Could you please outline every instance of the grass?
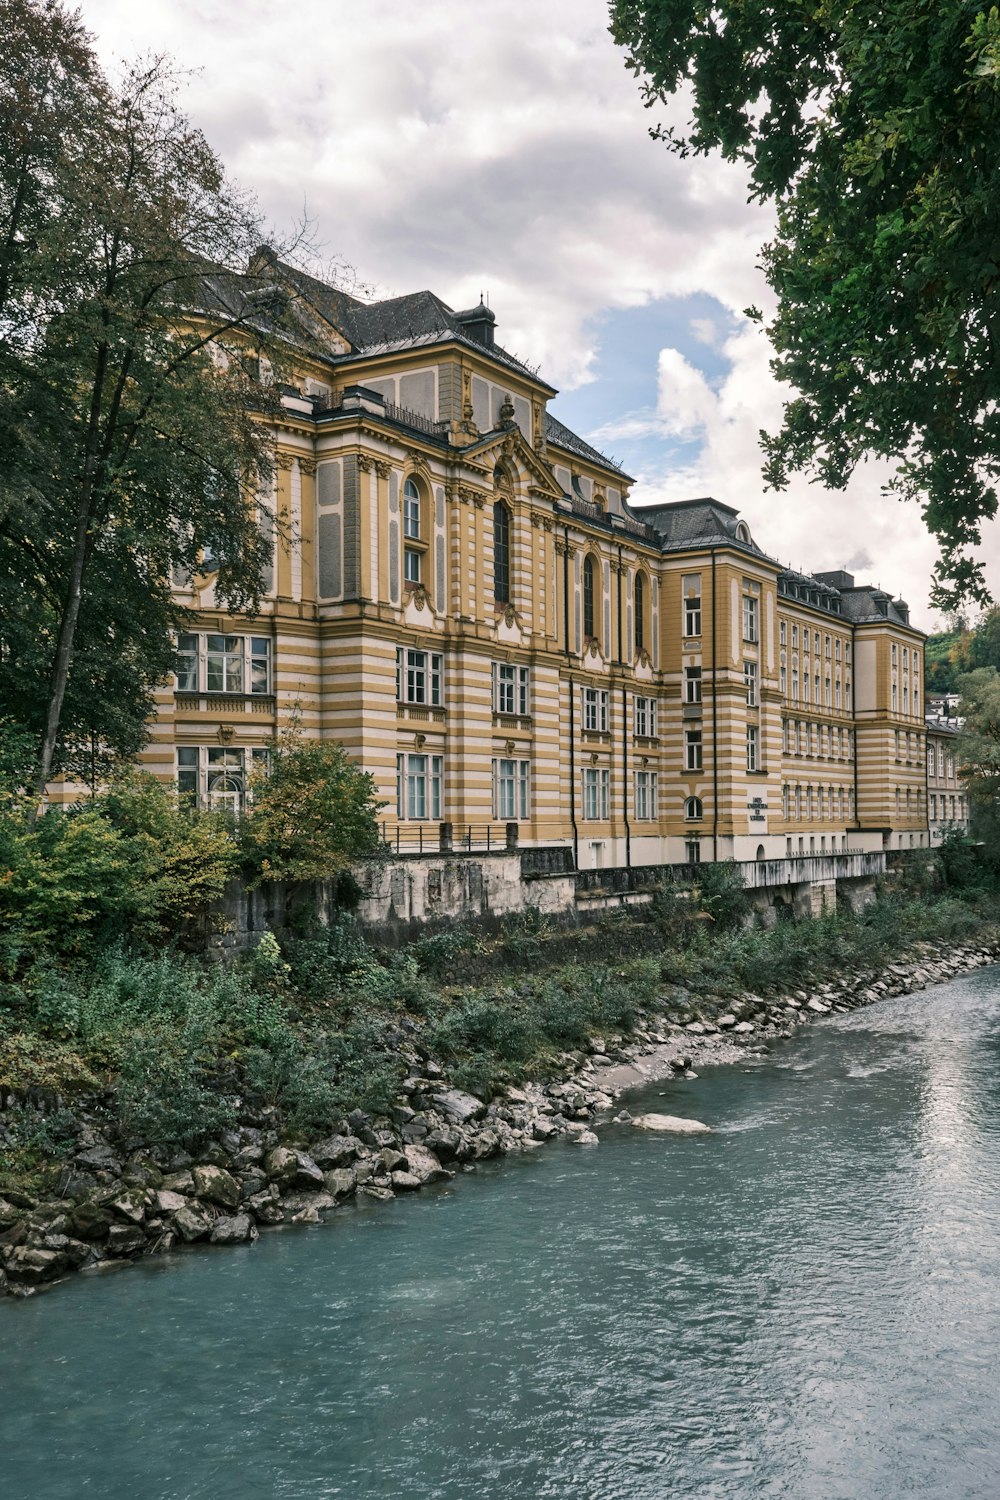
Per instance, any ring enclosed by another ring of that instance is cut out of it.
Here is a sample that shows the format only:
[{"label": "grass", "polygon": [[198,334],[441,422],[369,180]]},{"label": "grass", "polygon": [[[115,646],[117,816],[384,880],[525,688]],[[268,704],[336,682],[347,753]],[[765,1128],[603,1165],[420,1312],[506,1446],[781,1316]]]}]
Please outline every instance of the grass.
[{"label": "grass", "polygon": [[740,928],[738,902],[712,920],[667,890],[642,917],[619,915],[580,933],[556,933],[531,914],[490,939],[460,928],[387,955],[366,946],[349,919],[280,947],[269,937],[251,959],[215,967],[178,952],[138,953],[116,946],[86,961],[65,962],[11,948],[0,972],[0,1085],[19,1102],[5,1112],[0,1138],[0,1188],[34,1179],[58,1162],[69,1136],[67,1110],[85,1105],[115,1129],[125,1150],[142,1144],[188,1150],[240,1120],[276,1116],[288,1135],[306,1136],[326,1131],[356,1106],[378,1114],[390,1107],[410,1055],[436,1056],[454,1082],[480,1094],[564,1068],[564,1057],[595,1035],[627,1032],[651,1009],[686,1015],[744,993],[779,992],[853,972],[877,969],[921,941],[939,944],[996,939],[996,898],[912,890],[889,893],[857,917],[846,911],[765,931]]}]

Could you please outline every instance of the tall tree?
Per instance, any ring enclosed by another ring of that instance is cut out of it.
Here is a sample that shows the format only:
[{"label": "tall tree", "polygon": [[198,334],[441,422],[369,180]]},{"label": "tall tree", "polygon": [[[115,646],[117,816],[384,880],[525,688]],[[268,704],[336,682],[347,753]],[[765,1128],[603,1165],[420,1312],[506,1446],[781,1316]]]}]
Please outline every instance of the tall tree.
[{"label": "tall tree", "polygon": [[171,70],[161,59],[133,70],[116,86],[103,77],[79,22],[50,0],[0,0],[0,128],[0,698],[37,732],[36,792],[40,795],[55,768],[83,763],[95,744],[130,755],[140,742],[153,687],[171,665],[170,630],[178,621],[169,586],[178,571],[194,572],[210,550],[221,601],[253,612],[272,564],[273,522],[262,496],[270,492],[273,452],[265,418],[278,410],[279,386],[260,381],[261,355],[273,371],[281,365],[284,304],[267,261],[252,256],[263,237],[255,206],[228,184],[218,158],[177,108]]},{"label": "tall tree", "polygon": [[649,106],[690,91],[692,119],[689,129],[657,128],[652,132],[681,154],[718,151],[748,166],[751,195],[777,206],[777,233],[764,252],[765,274],[778,299],[770,329],[776,374],[793,387],[780,433],[762,435],[766,480],[781,488],[792,470],[810,470],[831,488],[842,488],[859,462],[874,454],[897,464],[890,490],[919,503],[940,548],[934,595],[940,605],[988,597],[975,551],[982,522],[996,514],[1000,450],[1000,178],[995,145],[1000,124],[1000,12],[971,0],[817,0],[777,5],[728,0],[612,0],[612,34],[625,47]]}]

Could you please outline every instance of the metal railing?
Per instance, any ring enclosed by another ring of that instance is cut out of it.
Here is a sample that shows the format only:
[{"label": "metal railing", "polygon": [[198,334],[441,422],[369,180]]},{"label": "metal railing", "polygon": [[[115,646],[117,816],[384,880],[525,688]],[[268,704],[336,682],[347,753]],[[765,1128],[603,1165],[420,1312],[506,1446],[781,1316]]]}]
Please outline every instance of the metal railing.
[{"label": "metal railing", "polygon": [[408,427],[435,436],[441,436],[448,423],[439,422],[413,410],[385,400],[384,407],[385,415],[391,420]]},{"label": "metal railing", "polygon": [[473,824],[462,824],[423,822],[402,822],[392,823],[385,821],[379,825],[382,850],[401,855],[515,852],[518,848],[518,826],[517,822]]}]

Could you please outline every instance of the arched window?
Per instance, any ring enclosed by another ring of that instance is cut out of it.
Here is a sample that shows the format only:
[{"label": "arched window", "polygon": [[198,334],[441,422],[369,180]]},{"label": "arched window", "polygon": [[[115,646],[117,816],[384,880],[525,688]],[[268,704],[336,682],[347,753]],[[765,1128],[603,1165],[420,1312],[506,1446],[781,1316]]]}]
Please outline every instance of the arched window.
[{"label": "arched window", "polygon": [[412,478],[408,478],[405,482],[403,489],[403,528],[405,538],[420,539],[420,494],[416,483]]},{"label": "arched window", "polygon": [[500,604],[508,604],[510,596],[510,510],[503,500],[498,500],[493,507],[494,590],[495,601]]},{"label": "arched window", "polygon": [[584,637],[589,639],[595,635],[595,593],[594,562],[592,556],[588,555],[584,558],[583,569],[583,629]]},{"label": "arched window", "polygon": [[765,847],[761,844],[757,846],[756,858],[757,862],[764,862],[766,858]]},{"label": "arched window", "polygon": [[642,572],[637,572],[635,577],[634,590],[634,639],[635,649],[637,653],[643,650],[645,646],[646,634],[645,622],[646,592],[645,580]]},{"label": "arched window", "polygon": [[703,815],[703,809],[702,800],[697,797],[688,797],[685,802],[685,819],[688,821],[698,821],[702,819]]}]

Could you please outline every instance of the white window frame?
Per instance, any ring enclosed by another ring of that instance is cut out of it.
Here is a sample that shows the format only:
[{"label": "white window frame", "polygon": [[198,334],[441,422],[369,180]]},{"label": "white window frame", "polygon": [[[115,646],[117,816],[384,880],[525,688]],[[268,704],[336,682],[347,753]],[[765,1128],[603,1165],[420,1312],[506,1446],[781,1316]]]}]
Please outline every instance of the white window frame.
[{"label": "white window frame", "polygon": [[702,730],[686,729],[684,733],[684,759],[686,772],[701,771],[703,767],[703,751]]},{"label": "white window frame", "polygon": [[[755,644],[759,642],[759,607],[760,601],[757,595],[744,591],[742,599],[743,640],[748,643]],[[744,584],[745,591],[748,585]]]},{"label": "white window frame", "polygon": [[608,768],[588,767],[583,770],[583,817],[585,821],[606,821],[608,816],[610,774]]},{"label": "white window frame", "polygon": [[402,821],[440,821],[442,814],[443,756],[420,753],[397,753],[397,820]]},{"label": "white window frame", "polygon": [[[209,632],[182,632],[178,634],[177,651],[184,664],[176,676],[176,692],[232,697],[270,696],[273,692],[273,645],[270,637]],[[212,687],[208,686],[210,665],[216,671],[220,662],[222,686]],[[210,646],[209,642],[222,642],[221,646]]]},{"label": "white window frame", "polygon": [[745,659],[743,665],[743,675],[747,707],[758,707],[758,665],[756,661]]},{"label": "white window frame", "polygon": [[634,801],[634,817],[636,821],[654,821],[657,816],[657,771],[639,770],[635,772]]},{"label": "white window frame", "polygon": [[405,482],[403,488],[403,534],[405,539],[412,540],[420,540],[421,536],[420,521],[420,494],[418,486],[412,478],[408,478]]},{"label": "white window frame", "polygon": [[702,669],[699,665],[694,667],[688,666],[684,668],[685,678],[685,702],[689,704],[701,703],[703,694],[702,677]]},{"label": "white window frame", "polygon": [[609,695],[608,690],[586,687],[583,689],[584,727],[585,732],[597,732],[604,733],[608,732],[609,714]]},{"label": "white window frame", "polygon": [[249,802],[249,780],[253,771],[267,766],[270,752],[264,747],[176,746],[175,774],[179,795],[191,798],[197,807],[225,809],[238,816]]},{"label": "white window frame", "polygon": [[520,717],[527,717],[530,713],[530,669],[526,666],[504,663],[493,663],[493,697],[494,711],[502,715]]},{"label": "white window frame", "polygon": [[443,686],[444,678],[442,654],[409,647],[396,647],[396,698],[398,703],[423,707],[442,707],[444,700]]},{"label": "white window frame", "polygon": [[748,724],[746,734],[746,767],[748,772],[757,772],[760,768],[759,762],[760,756],[760,736],[758,726]]},{"label": "white window frame", "polygon": [[530,764],[529,760],[504,757],[494,757],[492,761],[493,814],[495,820],[507,822],[528,820],[530,814]]},{"label": "white window frame", "polygon": [[655,737],[657,732],[657,702],[656,698],[640,695],[634,695],[634,733],[636,737],[649,738]]}]

